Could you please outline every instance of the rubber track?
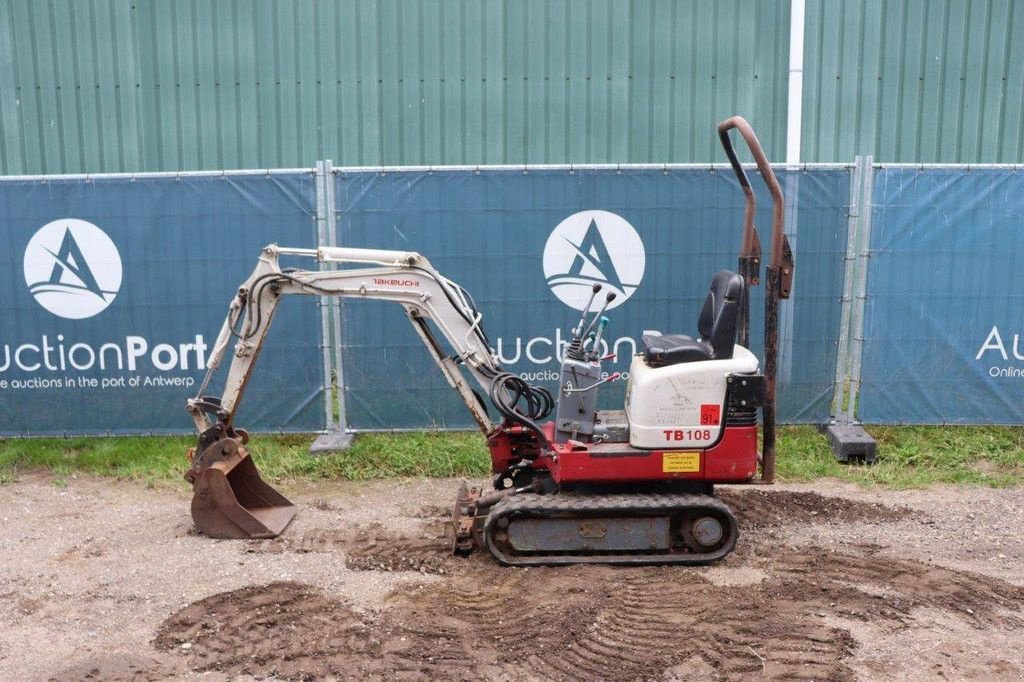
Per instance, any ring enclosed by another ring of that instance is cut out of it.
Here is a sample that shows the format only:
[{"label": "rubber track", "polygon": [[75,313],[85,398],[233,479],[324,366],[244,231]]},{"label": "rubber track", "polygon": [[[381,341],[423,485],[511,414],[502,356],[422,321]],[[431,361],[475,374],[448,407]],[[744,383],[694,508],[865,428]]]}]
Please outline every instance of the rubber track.
[{"label": "rubber track", "polygon": [[[503,565],[561,565],[587,563],[596,564],[649,564],[704,565],[720,560],[733,550],[739,535],[738,524],[730,509],[724,502],[710,495],[688,494],[642,494],[586,495],[567,493],[548,495],[525,493],[509,497],[492,507],[485,522],[484,535],[488,550]],[[695,509],[716,510],[729,520],[732,528],[726,529],[727,539],[723,546],[705,554],[685,553],[640,554],[630,553],[571,554],[561,555],[548,554],[522,556],[508,553],[497,547],[492,538],[492,532],[498,519],[516,513],[525,513],[532,517],[571,518],[578,513],[582,518],[595,514],[628,517],[683,514]]]}]

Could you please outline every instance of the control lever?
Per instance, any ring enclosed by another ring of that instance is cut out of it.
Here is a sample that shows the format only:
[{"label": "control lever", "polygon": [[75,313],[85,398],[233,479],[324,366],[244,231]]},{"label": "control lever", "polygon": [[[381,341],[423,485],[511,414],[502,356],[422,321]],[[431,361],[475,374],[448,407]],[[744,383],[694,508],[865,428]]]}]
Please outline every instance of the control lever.
[{"label": "control lever", "polygon": [[591,322],[587,327],[583,334],[585,336],[589,333],[596,323],[603,315],[608,306],[617,296],[614,292],[609,292],[604,303]]},{"label": "control lever", "polygon": [[587,392],[603,384],[618,380],[621,375],[619,372],[615,372],[606,378],[595,383],[587,387],[579,388],[563,388],[562,391],[566,394]]},{"label": "control lever", "polygon": [[596,335],[593,342],[592,351],[595,357],[597,356],[600,342],[604,331],[610,322],[609,318],[605,316],[601,316]]},{"label": "control lever", "polygon": [[592,288],[592,293],[586,305],[583,310],[580,320],[573,332],[574,338],[582,338],[582,331],[586,315],[589,311],[595,297],[598,292],[602,289],[602,285],[599,283],[595,283]]}]

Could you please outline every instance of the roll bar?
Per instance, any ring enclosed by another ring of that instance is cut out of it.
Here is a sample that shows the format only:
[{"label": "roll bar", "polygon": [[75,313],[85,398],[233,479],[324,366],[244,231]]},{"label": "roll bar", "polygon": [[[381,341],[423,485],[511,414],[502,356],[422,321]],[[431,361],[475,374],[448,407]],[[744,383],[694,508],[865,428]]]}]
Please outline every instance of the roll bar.
[{"label": "roll bar", "polygon": [[[761,478],[764,483],[773,483],[775,476],[776,442],[776,394],[778,359],[778,317],[779,299],[789,299],[792,289],[794,266],[794,257],[784,230],[784,197],[780,186],[761,145],[749,123],[741,116],[734,116],[720,123],[718,127],[720,141],[746,197],[743,235],[739,259],[740,274],[749,288],[758,284],[761,253],[761,246],[754,222],[756,199],[748,178],[736,154],[730,135],[731,130],[737,129],[747,145],[772,197],[773,207],[772,236],[765,294],[764,362],[765,392],[763,409],[763,448]],[[749,293],[744,292],[744,300],[740,302],[739,341],[744,346],[749,342]]]}]

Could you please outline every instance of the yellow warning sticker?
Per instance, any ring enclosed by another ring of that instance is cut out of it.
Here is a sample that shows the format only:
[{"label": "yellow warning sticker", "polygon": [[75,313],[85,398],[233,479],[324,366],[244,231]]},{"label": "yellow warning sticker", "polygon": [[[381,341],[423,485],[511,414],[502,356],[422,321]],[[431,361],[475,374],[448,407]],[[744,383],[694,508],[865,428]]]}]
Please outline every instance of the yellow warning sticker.
[{"label": "yellow warning sticker", "polygon": [[667,452],[663,453],[663,473],[687,473],[700,471],[700,452],[692,451],[694,452]]}]

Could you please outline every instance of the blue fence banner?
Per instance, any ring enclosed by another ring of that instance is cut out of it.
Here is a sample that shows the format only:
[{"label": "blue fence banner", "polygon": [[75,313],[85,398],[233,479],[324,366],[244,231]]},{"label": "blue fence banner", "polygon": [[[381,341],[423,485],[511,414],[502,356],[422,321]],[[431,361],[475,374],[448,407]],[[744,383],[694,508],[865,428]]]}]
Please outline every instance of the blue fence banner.
[{"label": "blue fence banner", "polygon": [[[237,287],[250,274],[265,243],[312,247],[317,244],[313,174],[287,173],[32,179],[0,180],[0,282],[5,293],[0,302],[0,435],[186,433],[193,427],[184,403],[198,389],[208,355]],[[236,423],[262,431],[311,431],[324,429],[325,413],[318,308],[311,299],[284,303],[250,386]]]},{"label": "blue fence banner", "polygon": [[1024,171],[1000,169],[914,169],[882,167],[875,174],[859,417],[865,422],[932,424],[955,423],[986,424],[1024,422],[1024,292],[1019,274],[1024,253]]},{"label": "blue fence banner", "polygon": [[[643,330],[696,334],[697,317],[713,273],[721,269],[736,270],[745,198],[730,170],[664,169],[601,169],[336,171],[337,242],[343,246],[411,250],[424,254],[440,272],[469,290],[483,314],[483,326],[507,370],[554,389],[560,355],[595,280],[621,294],[607,314],[612,320],[604,338],[618,359],[607,370],[626,372]],[[778,173],[788,201],[787,226],[797,258],[794,298],[783,303],[781,325],[780,417],[785,421],[819,423],[828,419],[835,371],[850,196],[849,169],[802,169]],[[355,429],[462,427],[472,424],[464,406],[444,381],[398,306],[384,302],[346,301],[342,319],[343,365],[348,427]],[[760,354],[763,319],[763,285],[752,292],[752,346]],[[767,253],[772,201],[755,175],[762,238]],[[622,408],[625,381],[602,387],[601,408]]]},{"label": "blue fence banner", "polygon": [[[195,391],[229,301],[267,243],[304,247],[317,246],[317,206],[313,172],[27,178],[0,179],[0,277],[6,294],[0,301],[0,435],[186,433],[192,428],[182,404]],[[744,199],[731,173],[721,169],[541,169],[338,170],[335,175],[336,241],[342,245],[419,251],[475,297],[493,346],[508,369],[553,389],[561,353],[594,281],[618,293],[604,341],[618,359],[607,370],[626,372],[643,330],[693,334],[707,285],[714,271],[735,268]],[[1024,253],[1024,172],[1018,169],[882,167],[874,174],[858,417],[866,423],[1020,423],[1024,418],[1024,295],[1014,284],[1015,267]],[[829,417],[836,363],[850,200],[850,168],[780,170],[797,270],[793,299],[783,302],[781,319],[780,418],[791,423],[821,423]],[[382,302],[344,301],[341,338],[347,425],[354,430],[468,427],[471,419],[432,363],[398,306]],[[237,421],[252,430],[309,432],[325,429],[323,342],[318,300],[299,297],[282,305]],[[760,354],[764,288],[756,288],[752,300],[752,349]],[[759,178],[754,178],[762,237],[767,250],[771,204]],[[622,406],[624,381],[602,387],[602,409]],[[285,258],[282,265],[312,266]]]}]

